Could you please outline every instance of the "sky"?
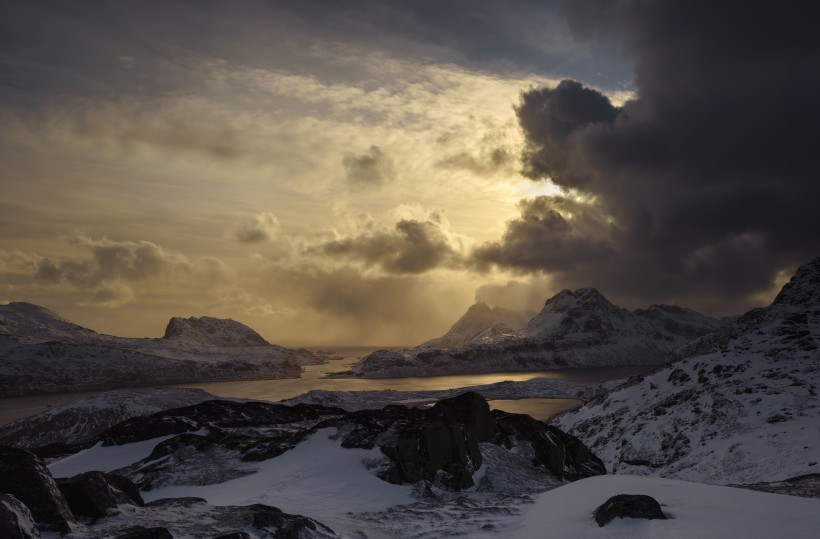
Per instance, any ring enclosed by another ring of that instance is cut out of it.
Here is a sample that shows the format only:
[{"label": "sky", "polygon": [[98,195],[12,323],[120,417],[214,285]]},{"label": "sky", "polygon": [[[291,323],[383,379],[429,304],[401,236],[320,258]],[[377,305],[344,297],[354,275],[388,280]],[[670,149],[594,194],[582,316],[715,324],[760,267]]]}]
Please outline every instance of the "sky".
[{"label": "sky", "polygon": [[515,309],[538,310],[549,296],[565,288],[594,287],[627,309],[672,302],[720,317],[767,304],[796,267],[820,254],[820,171],[815,150],[820,113],[820,39],[812,26],[817,14],[809,3],[611,0],[541,1],[185,1],[7,1],[0,7],[0,301],[32,301],[99,332],[125,336],[160,336],[170,316],[216,316],[244,321],[272,342],[288,345],[413,345],[441,334],[476,300]]}]

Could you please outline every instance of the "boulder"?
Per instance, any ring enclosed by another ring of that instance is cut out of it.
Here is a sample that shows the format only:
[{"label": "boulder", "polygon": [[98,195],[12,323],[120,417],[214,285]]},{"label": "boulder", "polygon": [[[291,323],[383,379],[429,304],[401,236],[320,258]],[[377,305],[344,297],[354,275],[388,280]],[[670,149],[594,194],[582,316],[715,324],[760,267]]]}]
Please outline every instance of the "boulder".
[{"label": "boulder", "polygon": [[144,502],[135,484],[125,477],[114,474],[95,471],[91,471],[68,478],[58,479],[57,482],[60,489],[74,514],[94,518],[101,518],[106,516],[109,509],[115,508],[121,504],[128,504],[143,506]]},{"label": "boulder", "polygon": [[40,539],[41,535],[28,508],[19,500],[13,496],[8,494],[0,494],[0,537],[7,539]]},{"label": "boulder", "polygon": [[615,518],[667,519],[666,515],[662,511],[659,503],[652,497],[645,495],[621,494],[612,497],[595,509],[593,516],[599,527],[603,527]]},{"label": "boulder", "polygon": [[513,414],[497,410],[492,412],[496,420],[498,435],[497,441],[509,447],[513,439],[526,441],[532,444],[535,454],[535,464],[543,467],[559,478],[572,481],[593,476],[607,474],[603,463],[585,444],[575,437],[524,414]]},{"label": "boulder", "polygon": [[482,465],[482,458],[478,443],[491,440],[495,430],[494,420],[485,399],[475,393],[469,392],[453,398],[443,400],[413,420],[395,426],[395,439],[381,446],[381,451],[391,459],[391,467],[380,475],[390,483],[416,483],[420,481],[429,481],[453,490],[460,490],[474,485],[472,474]]},{"label": "boulder", "polygon": [[52,475],[40,459],[26,450],[0,445],[0,492],[12,495],[28,507],[34,520],[42,530],[51,530],[63,533],[70,532],[70,523],[75,520],[65,499]]}]

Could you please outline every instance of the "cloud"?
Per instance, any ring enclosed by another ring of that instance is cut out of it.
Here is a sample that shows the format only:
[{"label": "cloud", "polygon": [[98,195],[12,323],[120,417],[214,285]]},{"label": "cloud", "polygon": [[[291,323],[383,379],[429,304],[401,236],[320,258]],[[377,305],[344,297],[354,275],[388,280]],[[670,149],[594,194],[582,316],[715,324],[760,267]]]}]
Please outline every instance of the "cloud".
[{"label": "cloud", "polygon": [[519,203],[520,217],[509,221],[501,241],[485,243],[474,250],[472,256],[479,267],[494,264],[501,267],[529,271],[561,272],[575,269],[579,264],[602,263],[615,254],[609,242],[613,231],[592,206],[561,196],[539,196],[531,199],[524,199]]},{"label": "cloud", "polygon": [[345,169],[348,182],[353,189],[378,187],[395,177],[395,168],[392,160],[377,145],[372,145],[366,152],[359,154],[347,153],[344,157],[342,163]]},{"label": "cloud", "polygon": [[253,216],[253,217],[238,224],[233,230],[233,236],[241,242],[251,244],[259,243],[272,240],[277,236],[281,228],[279,221],[273,213],[269,212],[264,212]]},{"label": "cloud", "polygon": [[460,260],[459,254],[442,228],[441,223],[431,220],[402,219],[396,223],[393,229],[380,229],[330,241],[309,248],[308,252],[333,257],[338,257],[359,262],[366,266],[377,266],[387,273],[398,274],[418,274],[442,267],[458,267]]},{"label": "cloud", "polygon": [[615,41],[635,62],[637,97],[616,108],[601,92],[572,81],[524,92],[516,113],[527,140],[523,156],[524,173],[534,179],[546,179],[582,198],[611,223],[611,232],[602,243],[597,233],[579,234],[573,221],[557,208],[522,203],[520,218],[510,223],[502,241],[479,252],[479,258],[522,271],[554,271],[557,285],[577,284],[608,287],[632,303],[676,299],[717,310],[746,307],[756,293],[770,289],[778,272],[815,257],[820,251],[818,236],[807,231],[819,230],[820,169],[812,134],[820,121],[820,40],[805,13],[753,3],[654,2],[597,0],[565,3],[570,25],[581,39]]},{"label": "cloud", "polygon": [[34,262],[26,266],[16,264],[17,273],[28,276],[33,286],[47,287],[51,290],[66,294],[77,294],[77,305],[86,306],[118,307],[136,299],[142,294],[151,294],[163,289],[169,296],[182,297],[188,294],[201,294],[217,287],[231,285],[237,280],[237,273],[221,260],[211,257],[193,259],[148,241],[117,241],[106,238],[97,239],[80,236],[70,239],[69,243],[87,252],[88,256],[63,257],[56,259],[49,257],[29,256]]}]

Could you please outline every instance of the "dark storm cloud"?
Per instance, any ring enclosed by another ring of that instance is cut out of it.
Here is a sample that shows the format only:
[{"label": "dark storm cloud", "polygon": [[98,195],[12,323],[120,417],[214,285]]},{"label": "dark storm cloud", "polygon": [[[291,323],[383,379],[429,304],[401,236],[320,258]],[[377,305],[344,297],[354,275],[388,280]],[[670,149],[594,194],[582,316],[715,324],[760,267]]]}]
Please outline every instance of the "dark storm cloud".
[{"label": "dark storm cloud", "polygon": [[558,1],[514,0],[502,3],[489,0],[443,0],[436,2],[362,0],[250,1],[239,4],[213,1],[188,1],[126,0],[115,2],[55,2],[34,0],[0,3],[0,94],[5,104],[20,107],[37,106],[43,98],[80,94],[108,95],[119,92],[154,95],[177,90],[188,81],[180,80],[168,66],[196,54],[253,67],[280,69],[332,79],[356,78],[349,65],[342,69],[330,62],[316,64],[315,49],[327,46],[380,51],[396,57],[415,57],[489,71],[521,72],[530,71],[556,76],[574,76],[612,87],[625,78],[627,67],[607,55],[590,54],[589,47],[571,43],[565,21],[558,15]]},{"label": "dark storm cloud", "polygon": [[347,180],[351,187],[355,189],[378,187],[382,185],[387,181],[393,179],[395,175],[395,168],[391,159],[378,146],[373,145],[366,151],[360,154],[349,153],[344,156],[342,163],[345,169]]},{"label": "dark storm cloud", "polygon": [[377,265],[388,273],[401,274],[418,274],[440,267],[451,267],[457,264],[458,256],[442,231],[440,225],[432,221],[402,220],[395,225],[395,230],[381,231],[333,241],[311,248],[310,252],[358,261],[368,265]]},{"label": "dark storm cloud", "polygon": [[[801,3],[796,7],[764,2],[588,1],[566,3],[567,18],[576,34],[587,39],[614,38],[634,60],[638,97],[617,110],[598,92],[567,80],[553,90],[537,89],[523,94],[517,113],[528,142],[524,155],[524,171],[532,177],[549,177],[557,184],[593,198],[618,229],[609,239],[619,254],[604,265],[576,263],[558,278],[565,283],[612,287],[633,298],[653,300],[700,293],[716,302],[738,304],[748,294],[768,289],[776,272],[808,260],[820,253],[820,212],[815,208],[820,197],[820,164],[817,159],[815,130],[820,123],[820,39],[815,27],[818,13],[813,4]],[[512,256],[530,241],[534,226],[543,227],[544,248],[551,248],[568,227],[558,216],[546,214],[527,227],[532,210],[524,204],[521,221],[511,223],[502,242],[483,257],[505,266],[524,269],[561,269],[561,256],[543,252],[543,261]],[[590,255],[582,250],[580,260]]]},{"label": "dark storm cloud", "polygon": [[[519,202],[520,217],[508,222],[502,240],[485,244],[474,251],[473,257],[479,266],[491,264],[530,271],[542,270],[550,272],[573,270],[578,264],[604,261],[613,254],[605,239],[596,237],[596,229],[606,228],[600,223],[595,223],[596,217],[581,206],[564,197],[552,196],[541,196]],[[564,215],[572,215],[570,220]]]}]

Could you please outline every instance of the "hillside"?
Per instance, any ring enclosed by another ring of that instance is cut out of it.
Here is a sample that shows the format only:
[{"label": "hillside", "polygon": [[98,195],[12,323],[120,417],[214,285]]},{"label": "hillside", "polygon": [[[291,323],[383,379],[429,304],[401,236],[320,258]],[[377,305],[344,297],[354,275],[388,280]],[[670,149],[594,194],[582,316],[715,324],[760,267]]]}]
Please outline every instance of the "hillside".
[{"label": "hillside", "polygon": [[753,310],[714,332],[692,342],[677,351],[678,360],[650,374],[634,380],[554,419],[553,423],[584,440],[604,460],[610,472],[660,476],[721,484],[775,481],[818,472],[820,464],[820,400],[818,393],[820,374],[820,257],[801,267],[769,307]]},{"label": "hillside", "polygon": [[291,350],[268,343],[252,329],[236,321],[207,317],[170,320],[164,337],[159,339],[137,339],[102,335],[72,323],[44,308],[25,303],[11,303],[0,307],[0,397],[40,393],[108,389],[200,381],[266,379],[300,376],[301,365],[319,363],[319,359],[307,350]]}]

